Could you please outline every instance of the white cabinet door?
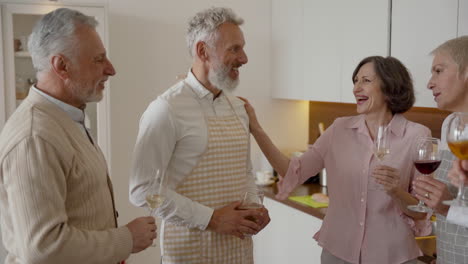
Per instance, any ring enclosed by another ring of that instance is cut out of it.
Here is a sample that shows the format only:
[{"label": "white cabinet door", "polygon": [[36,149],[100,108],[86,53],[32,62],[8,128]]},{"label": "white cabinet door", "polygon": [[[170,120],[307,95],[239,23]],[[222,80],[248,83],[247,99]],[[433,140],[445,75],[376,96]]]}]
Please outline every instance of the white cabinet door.
[{"label": "white cabinet door", "polygon": [[436,107],[432,94],[426,87],[430,76],[430,68],[432,64],[432,57],[429,53],[439,45],[447,40],[457,36],[458,0],[392,0],[392,7],[391,46],[391,55],[401,60],[409,69],[413,77],[415,90],[416,100],[415,106],[428,107]]},{"label": "white cabinet door", "polygon": [[272,0],[272,86],[272,97],[286,99],[300,99],[304,97],[303,84],[303,36],[302,31],[303,21],[302,0],[291,0],[287,1],[281,0]]},{"label": "white cabinet door", "polygon": [[463,36],[468,35],[468,0],[459,0],[458,20],[458,36]]},{"label": "white cabinet door", "polygon": [[341,48],[342,42],[342,26],[344,22],[339,11],[341,8],[342,0],[331,0],[327,1],[315,0],[304,0],[304,14],[303,27],[304,49],[302,58],[303,62],[304,78],[304,100],[338,102],[340,101],[341,71],[341,62],[342,52]]},{"label": "white cabinet door", "polygon": [[352,92],[352,86],[351,75],[358,62],[365,57],[373,55],[388,55],[389,31],[389,0],[357,0],[353,1],[341,0],[331,0],[327,1],[315,0],[297,0],[291,1],[273,0],[272,4],[273,86],[273,97],[287,99],[335,102],[355,102]]},{"label": "white cabinet door", "polygon": [[352,1],[343,1],[341,4],[341,12],[340,16],[343,24],[343,40],[340,47],[342,51],[342,62],[340,100],[341,102],[352,103],[356,103],[353,92],[352,74],[358,63],[366,57],[373,56],[388,56],[390,39],[389,33],[390,13],[390,0],[354,0]]},{"label": "white cabinet door", "polygon": [[313,238],[313,235],[321,228],[322,220],[268,198],[265,198],[264,203],[265,207],[269,210],[271,221],[269,225],[257,235],[253,237],[254,243],[254,262],[261,264],[265,263],[272,264],[297,263],[319,263],[322,249]]}]

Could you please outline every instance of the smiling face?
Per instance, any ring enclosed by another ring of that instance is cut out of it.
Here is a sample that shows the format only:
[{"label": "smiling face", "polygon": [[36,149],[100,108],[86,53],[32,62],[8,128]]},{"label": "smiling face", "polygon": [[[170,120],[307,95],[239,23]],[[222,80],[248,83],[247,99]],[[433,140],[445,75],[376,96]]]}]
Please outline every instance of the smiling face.
[{"label": "smiling face", "polygon": [[81,26],[76,28],[76,37],[78,42],[75,60],[70,65],[70,71],[69,78],[67,81],[69,87],[74,101],[79,105],[83,105],[89,102],[96,102],[101,100],[103,96],[103,91],[109,76],[115,75],[115,70],[113,66],[106,56],[106,51],[102,43],[100,38],[95,30],[86,26]]},{"label": "smiling face", "polygon": [[208,77],[209,80],[212,85],[221,90],[226,89],[231,90],[235,88],[239,81],[239,67],[248,62],[247,56],[244,50],[245,43],[242,31],[240,29],[237,25],[230,23],[223,23],[218,29],[214,47],[210,49],[210,62]]},{"label": "smiling face", "polygon": [[387,111],[388,109],[387,103],[385,101],[385,97],[382,92],[381,85],[381,81],[375,72],[373,61],[365,64],[360,68],[353,81],[354,83],[354,87],[353,92],[355,96],[357,105],[357,112],[360,114],[367,114]]},{"label": "smiling face", "polygon": [[446,53],[437,53],[433,60],[431,71],[432,74],[427,86],[432,92],[438,108],[450,111],[466,111],[468,104],[468,89],[467,72],[465,69],[464,74],[460,74],[458,64],[453,59],[453,58]]}]

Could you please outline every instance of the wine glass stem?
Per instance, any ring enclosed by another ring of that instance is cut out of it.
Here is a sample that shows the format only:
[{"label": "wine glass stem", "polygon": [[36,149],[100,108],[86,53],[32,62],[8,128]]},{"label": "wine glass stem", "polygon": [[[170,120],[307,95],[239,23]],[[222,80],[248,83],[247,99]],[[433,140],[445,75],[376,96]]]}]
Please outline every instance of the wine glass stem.
[{"label": "wine glass stem", "polygon": [[464,178],[459,180],[461,181],[460,182],[457,196],[457,200],[461,201],[464,197],[463,190],[464,192]]},{"label": "wine glass stem", "polygon": [[[153,214],[156,209],[148,208],[149,210],[149,216],[153,216],[154,218]],[[156,239],[158,238],[154,239],[150,247],[156,247],[156,242],[157,244]]]},{"label": "wine glass stem", "polygon": [[419,202],[417,206],[420,207],[426,207],[425,203],[423,202],[425,201],[419,200]]}]

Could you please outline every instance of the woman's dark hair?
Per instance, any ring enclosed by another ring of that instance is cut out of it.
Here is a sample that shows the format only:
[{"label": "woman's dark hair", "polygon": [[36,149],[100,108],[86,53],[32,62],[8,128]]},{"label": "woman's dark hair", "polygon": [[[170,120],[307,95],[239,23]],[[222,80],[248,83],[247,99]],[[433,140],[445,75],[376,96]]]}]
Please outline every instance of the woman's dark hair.
[{"label": "woman's dark hair", "polygon": [[413,106],[415,99],[413,84],[411,76],[406,67],[396,58],[389,56],[385,58],[381,56],[369,56],[371,57],[364,58],[357,66],[353,73],[352,77],[353,83],[356,76],[361,67],[366,64],[372,62],[374,66],[374,70],[381,81],[381,90],[385,97],[385,100],[392,114],[403,113],[409,110]]}]

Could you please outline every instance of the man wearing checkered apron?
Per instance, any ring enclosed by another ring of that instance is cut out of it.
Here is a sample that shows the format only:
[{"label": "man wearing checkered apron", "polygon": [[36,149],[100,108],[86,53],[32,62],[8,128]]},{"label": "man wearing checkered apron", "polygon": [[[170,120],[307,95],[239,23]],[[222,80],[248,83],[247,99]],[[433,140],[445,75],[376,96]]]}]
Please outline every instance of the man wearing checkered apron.
[{"label": "man wearing checkered apron", "polygon": [[[185,79],[181,80],[151,103],[141,118],[130,183],[130,199],[134,205],[145,206],[145,197],[151,177],[156,177],[166,199],[156,213],[164,219],[160,230],[162,263],[203,264],[207,263],[238,264],[253,264],[253,245],[251,236],[263,229],[270,221],[266,208],[256,209],[238,210],[241,197],[246,191],[257,192],[250,162],[249,122],[243,101],[228,93],[238,85],[240,67],[248,61],[243,48],[245,44],[242,32],[239,26],[243,21],[234,14],[232,10],[224,8],[210,8],[197,14],[189,22],[187,37],[189,50],[194,59],[192,66]],[[254,217],[255,221],[247,220],[249,216]]]},{"label": "man wearing checkered apron", "polygon": [[[443,121],[441,137],[442,155],[442,162],[436,173],[435,179],[428,177],[422,177],[416,180],[414,185],[417,198],[425,202],[429,207],[433,208],[437,218],[436,234],[437,238],[437,264],[451,264],[468,263],[468,225],[464,226],[455,223],[460,223],[459,219],[453,217],[457,215],[458,218],[468,218],[468,212],[456,213],[462,208],[455,206],[450,207],[443,204],[443,201],[451,200],[455,197],[457,192],[456,187],[450,184],[448,176],[452,173],[453,169],[451,170],[453,162],[456,158],[450,151],[447,146],[446,137],[448,122],[453,117],[449,116]],[[431,70],[432,75],[427,86],[432,92],[437,103],[438,108],[454,112],[468,112],[468,36],[464,36],[453,39],[447,41],[435,49],[432,53],[434,57]]]}]

